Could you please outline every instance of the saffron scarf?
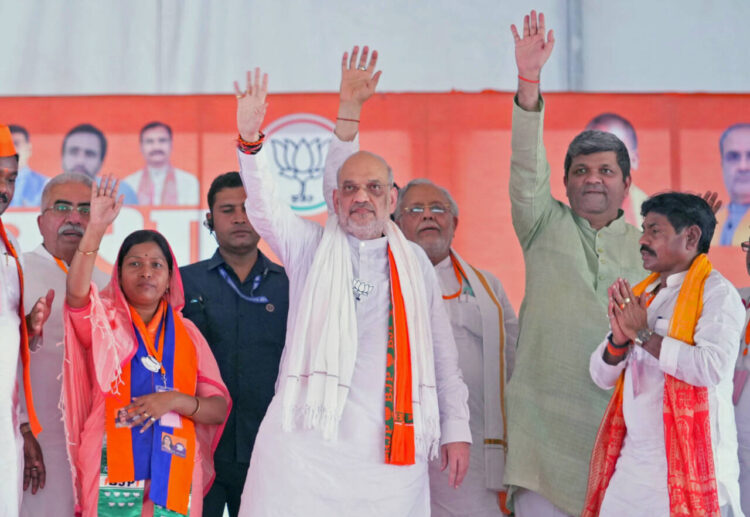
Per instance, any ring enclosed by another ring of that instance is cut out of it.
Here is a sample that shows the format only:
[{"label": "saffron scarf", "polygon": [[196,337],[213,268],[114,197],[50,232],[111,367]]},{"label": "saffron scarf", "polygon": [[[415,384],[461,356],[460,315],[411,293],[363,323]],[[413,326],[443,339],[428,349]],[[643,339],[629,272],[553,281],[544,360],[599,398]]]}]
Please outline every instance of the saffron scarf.
[{"label": "saffron scarf", "polygon": [[155,192],[155,187],[148,168],[144,167],[138,186],[138,191],[137,195],[139,204],[144,205],[161,205],[170,206],[178,204],[176,175],[173,167],[169,165],[161,194],[161,203],[157,203],[154,198]]},{"label": "saffron scarf", "polygon": [[407,465],[415,464],[415,456],[412,391],[410,347],[404,302],[398,273],[393,255],[389,246],[388,253],[391,281],[391,304],[389,314],[389,326],[387,352],[385,395],[385,460],[386,464]]},{"label": "saffron scarf", "polygon": [[18,308],[20,323],[20,356],[22,364],[23,376],[23,382],[25,398],[31,431],[36,436],[43,430],[38,420],[33,403],[32,388],[30,376],[30,358],[29,341],[23,297],[24,287],[23,273],[18,256],[17,252],[11,243],[7,235],[1,219],[0,220],[0,237],[8,253],[15,259],[18,275],[20,292]]},{"label": "saffron scarf", "polygon": [[[671,517],[720,517],[718,493],[710,432],[710,419],[707,387],[693,386],[665,373],[663,415],[668,474],[668,486]],[[586,500],[582,517],[597,517],[627,432],[623,412],[624,370],[617,382],[597,435],[591,459]],[[689,269],[679,292],[670,323],[668,336],[694,346],[693,334],[702,311],[704,284],[713,268],[705,253],[695,258]],[[647,287],[659,279],[659,273],[653,273],[632,289],[636,296],[641,296]]]},{"label": "saffron scarf", "polygon": [[[184,515],[188,513],[192,476],[194,465],[196,435],[193,421],[179,416],[180,427],[173,427],[162,423],[164,418],[154,421],[150,428],[141,434],[142,426],[116,427],[116,417],[118,410],[129,404],[132,398],[160,391],[176,391],[194,396],[197,382],[197,360],[195,348],[180,319],[166,301],[162,301],[159,309],[147,327],[131,306],[134,332],[139,346],[131,360],[122,367],[121,381],[116,394],[111,390],[105,398],[106,410],[107,462],[109,481],[113,483],[147,479],[151,480],[149,497],[154,503]],[[142,359],[149,355],[149,349],[157,351],[156,356],[162,364],[161,372],[151,372],[143,366]],[[165,436],[169,436],[170,447],[163,447]],[[179,451],[173,447],[180,443]]]},{"label": "saffron scarf", "polygon": [[[289,432],[297,425],[319,429],[325,439],[335,440],[348,393],[357,353],[358,340],[356,312],[354,306],[352,261],[348,240],[335,215],[330,214],[298,302],[294,323],[288,333],[281,375],[282,428]],[[386,435],[386,461],[398,465],[414,464],[416,453],[431,458],[437,456],[440,433],[431,332],[423,272],[412,246],[395,224],[389,221],[386,227],[391,281],[390,340],[386,376],[386,420],[392,420]]]}]

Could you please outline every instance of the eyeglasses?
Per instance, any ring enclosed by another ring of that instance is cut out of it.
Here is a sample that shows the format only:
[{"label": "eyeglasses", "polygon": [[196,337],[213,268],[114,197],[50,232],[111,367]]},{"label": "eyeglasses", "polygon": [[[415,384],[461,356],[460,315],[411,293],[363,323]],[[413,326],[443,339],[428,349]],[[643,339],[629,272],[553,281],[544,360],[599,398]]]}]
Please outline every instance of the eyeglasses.
[{"label": "eyeglasses", "polygon": [[750,240],[740,243],[742,244],[740,245],[743,252],[748,252],[750,249]]},{"label": "eyeglasses", "polygon": [[51,207],[45,209],[44,212],[53,211],[55,215],[60,216],[67,216],[71,214],[73,210],[77,211],[80,216],[84,217],[88,217],[90,214],[90,205],[87,204],[83,205],[84,204],[73,206],[72,204],[64,203],[56,203]]},{"label": "eyeglasses", "polygon": [[356,195],[360,189],[364,188],[367,194],[374,197],[380,197],[393,185],[377,182],[369,182],[365,185],[361,185],[354,183],[346,183],[340,187],[341,194],[348,197]]},{"label": "eyeglasses", "polygon": [[418,216],[423,214],[428,209],[432,215],[441,215],[445,214],[450,211],[449,207],[436,203],[428,206],[420,205],[414,205],[403,209],[404,213],[411,216]]}]

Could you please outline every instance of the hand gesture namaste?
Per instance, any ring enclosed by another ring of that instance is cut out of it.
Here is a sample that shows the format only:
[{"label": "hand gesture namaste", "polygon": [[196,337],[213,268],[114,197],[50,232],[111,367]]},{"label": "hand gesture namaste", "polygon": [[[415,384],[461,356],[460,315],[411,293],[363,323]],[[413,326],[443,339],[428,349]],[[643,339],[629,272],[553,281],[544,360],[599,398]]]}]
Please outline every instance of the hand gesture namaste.
[{"label": "hand gesture namaste", "polygon": [[267,106],[266,99],[268,87],[268,73],[263,73],[261,82],[261,69],[257,66],[254,71],[254,78],[252,73],[248,70],[246,78],[246,86],[245,90],[241,90],[237,81],[234,82],[235,93],[237,98],[237,123],[238,131],[242,139],[248,142],[256,142],[259,138],[260,128],[264,119]]},{"label": "hand gesture namaste", "polygon": [[525,15],[523,29],[523,37],[520,36],[515,25],[511,25],[511,29],[515,42],[515,55],[519,75],[527,79],[539,81],[541,70],[551,54],[555,43],[553,30],[550,30],[545,41],[545,18],[543,13],[539,13],[538,23],[536,11],[532,10],[530,15]]}]

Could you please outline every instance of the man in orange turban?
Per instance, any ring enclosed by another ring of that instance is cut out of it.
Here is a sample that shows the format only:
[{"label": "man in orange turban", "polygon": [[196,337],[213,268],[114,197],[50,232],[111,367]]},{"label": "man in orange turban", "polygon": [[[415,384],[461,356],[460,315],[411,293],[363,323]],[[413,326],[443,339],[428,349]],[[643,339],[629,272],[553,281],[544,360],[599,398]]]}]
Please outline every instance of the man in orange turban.
[{"label": "man in orange turban", "polygon": [[[0,465],[5,466],[0,472],[0,515],[18,515],[22,490],[22,481],[27,484],[33,480],[38,483],[44,471],[32,451],[23,446],[22,432],[36,434],[42,430],[37,420],[32,401],[29,371],[29,337],[40,334],[48,315],[54,292],[49,290],[47,296],[39,299],[27,316],[23,310],[23,274],[20,251],[13,235],[6,231],[0,218],[0,301],[0,334],[3,338],[3,345],[0,349],[0,443],[17,445],[0,448]],[[20,158],[15,149],[8,126],[0,125],[0,216],[7,209],[13,197]],[[18,415],[19,385],[17,378],[19,355],[23,366],[23,392],[25,396],[29,423],[20,428]]]}]

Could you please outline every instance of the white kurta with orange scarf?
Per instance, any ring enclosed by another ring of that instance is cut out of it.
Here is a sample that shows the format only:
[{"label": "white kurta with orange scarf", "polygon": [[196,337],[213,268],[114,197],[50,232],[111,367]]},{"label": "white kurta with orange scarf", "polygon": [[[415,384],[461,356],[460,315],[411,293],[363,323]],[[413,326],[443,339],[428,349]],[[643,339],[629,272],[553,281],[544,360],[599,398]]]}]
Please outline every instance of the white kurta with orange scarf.
[{"label": "white kurta with orange scarf", "polygon": [[[240,516],[255,517],[302,515],[310,517],[395,515],[409,517],[430,516],[427,459],[418,455],[414,466],[390,466],[384,462],[384,394],[390,289],[389,267],[386,238],[362,241],[350,236],[349,240],[354,278],[360,280],[359,301],[355,302],[358,337],[357,356],[349,392],[335,441],[324,440],[319,431],[298,429],[288,432],[281,430],[283,393],[277,392],[268,409],[257,436],[243,495]],[[247,193],[246,209],[253,226],[283,262],[290,280],[290,299],[289,322],[296,321],[298,301],[323,232],[321,225],[297,217],[285,203],[275,197],[275,187],[262,152],[255,156],[239,154],[243,180]],[[457,365],[457,353],[434,268],[422,250],[414,244],[424,277],[434,345],[435,369],[441,425],[441,442],[471,442],[466,388]],[[280,379],[286,376],[285,354],[280,365]]]},{"label": "white kurta with orange scarf", "polygon": [[[687,383],[708,388],[712,446],[720,508],[731,506],[734,517],[742,517],[739,502],[737,439],[732,402],[732,373],[737,355],[739,335],[744,317],[742,304],[734,287],[715,269],[706,280],[703,295],[703,310],[696,326],[694,335],[695,347],[670,337],[664,337],[659,360],[637,345],[631,350],[627,359],[615,365],[606,364],[602,357],[608,341],[603,341],[591,356],[590,371],[593,381],[603,389],[612,389],[624,367],[623,412],[627,431],[614,473],[609,483],[600,513],[600,517],[668,517],[670,510],[667,480],[667,465],[663,415],[664,374],[669,374]],[[682,272],[667,277],[667,286],[659,291],[648,309],[648,326],[657,334],[666,336],[676,301],[686,273]]]},{"label": "white kurta with orange scarf", "polygon": [[[21,497],[23,462],[22,448],[23,442],[19,430],[18,409],[19,393],[16,379],[20,379],[19,353],[21,336],[20,331],[19,302],[21,292],[16,262],[0,239],[0,426],[0,499],[0,516],[18,516]],[[8,238],[17,252],[19,248],[12,234],[8,233]]]},{"label": "white kurta with orange scarf", "polygon": [[[68,458],[62,412],[59,407],[61,394],[64,351],[63,340],[64,335],[63,312],[67,274],[58,264],[53,256],[40,244],[36,249],[23,255],[25,267],[25,312],[28,313],[39,298],[45,296],[49,289],[54,289],[55,295],[49,317],[45,323],[41,340],[32,340],[31,377],[36,411],[44,430],[37,438],[42,450],[46,473],[45,487],[32,495],[30,488],[24,494],[20,516],[25,517],[34,517],[74,508],[70,462]],[[97,268],[93,273],[93,280],[101,289],[107,282],[109,277]]]}]

